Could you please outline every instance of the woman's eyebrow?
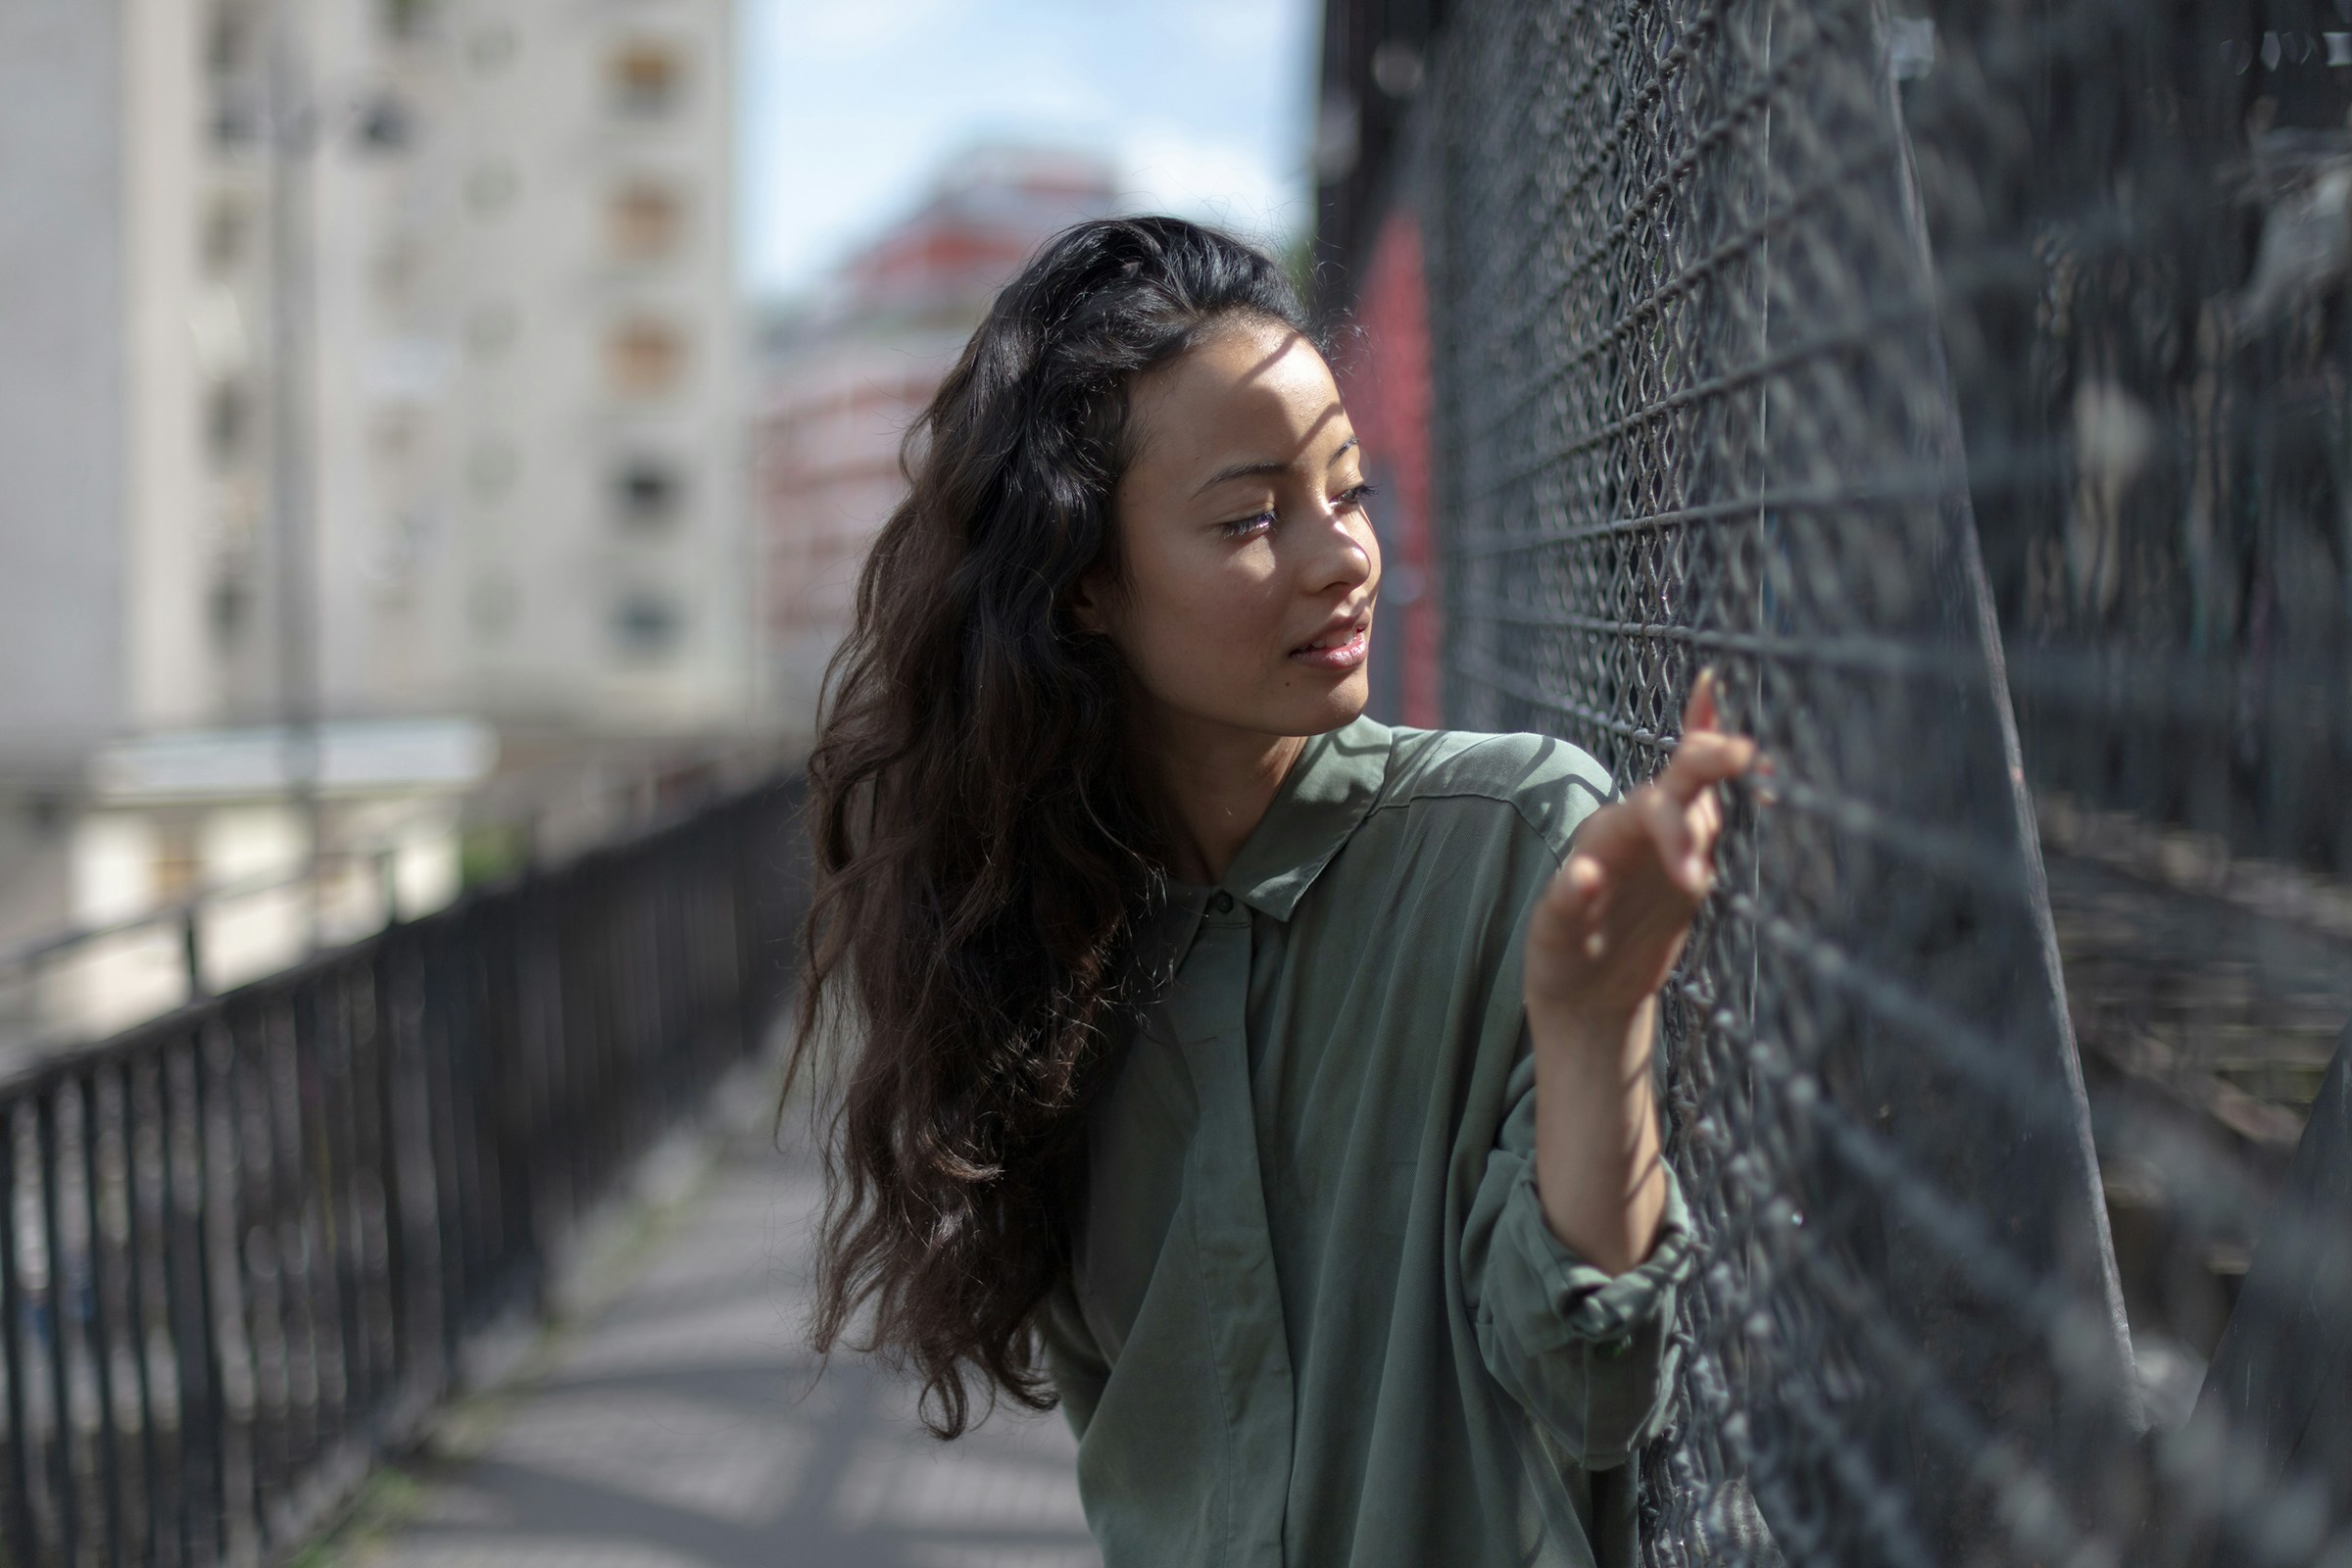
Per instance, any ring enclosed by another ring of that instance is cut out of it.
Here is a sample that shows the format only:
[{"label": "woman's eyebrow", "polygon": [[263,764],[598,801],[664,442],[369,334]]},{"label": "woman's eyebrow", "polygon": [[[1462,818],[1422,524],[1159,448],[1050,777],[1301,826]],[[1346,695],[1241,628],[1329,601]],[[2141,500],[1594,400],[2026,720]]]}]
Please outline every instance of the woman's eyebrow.
[{"label": "woman's eyebrow", "polygon": [[[1264,460],[1229,466],[1217,471],[1200,485],[1195,492],[1196,497],[1220,484],[1233,479],[1287,472],[1293,465],[1277,460]],[[1357,437],[1351,435],[1335,450],[1327,464],[1336,464],[1340,457],[1359,445]]]},{"label": "woman's eyebrow", "polygon": [[1292,465],[1281,461],[1266,460],[1230,466],[1217,471],[1198,487],[1194,494],[1198,496],[1222,483],[1238,478],[1286,472]]}]

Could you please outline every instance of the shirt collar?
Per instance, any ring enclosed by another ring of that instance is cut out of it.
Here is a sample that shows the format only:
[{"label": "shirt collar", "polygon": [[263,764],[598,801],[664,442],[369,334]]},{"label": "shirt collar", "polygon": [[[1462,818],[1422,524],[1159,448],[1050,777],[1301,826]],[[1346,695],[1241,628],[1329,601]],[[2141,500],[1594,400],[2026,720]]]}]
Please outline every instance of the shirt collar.
[{"label": "shirt collar", "polygon": [[1261,819],[1215,889],[1174,881],[1165,882],[1154,907],[1140,921],[1129,960],[1140,968],[1140,989],[1150,995],[1165,985],[1190,948],[1207,905],[1220,890],[1257,911],[1286,922],[1303,893],[1352,834],[1384,789],[1391,748],[1390,728],[1360,716],[1342,729],[1309,738]]},{"label": "shirt collar", "polygon": [[1391,749],[1391,730],[1361,715],[1341,729],[1310,737],[1262,817],[1217,886],[1257,911],[1286,922],[1302,894],[1352,834],[1384,789]]}]

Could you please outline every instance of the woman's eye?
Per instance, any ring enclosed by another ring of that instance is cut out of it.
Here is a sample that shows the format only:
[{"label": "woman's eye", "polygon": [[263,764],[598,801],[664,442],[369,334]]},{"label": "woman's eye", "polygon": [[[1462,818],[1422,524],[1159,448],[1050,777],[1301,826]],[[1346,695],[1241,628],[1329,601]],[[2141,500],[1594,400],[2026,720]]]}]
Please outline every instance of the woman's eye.
[{"label": "woman's eye", "polygon": [[1366,500],[1378,493],[1377,488],[1368,482],[1361,482],[1340,493],[1335,499],[1336,508],[1343,511],[1351,510],[1362,506]]},{"label": "woman's eye", "polygon": [[1276,514],[1269,509],[1247,517],[1231,520],[1222,525],[1225,531],[1234,537],[1249,537],[1271,527],[1276,519]]}]

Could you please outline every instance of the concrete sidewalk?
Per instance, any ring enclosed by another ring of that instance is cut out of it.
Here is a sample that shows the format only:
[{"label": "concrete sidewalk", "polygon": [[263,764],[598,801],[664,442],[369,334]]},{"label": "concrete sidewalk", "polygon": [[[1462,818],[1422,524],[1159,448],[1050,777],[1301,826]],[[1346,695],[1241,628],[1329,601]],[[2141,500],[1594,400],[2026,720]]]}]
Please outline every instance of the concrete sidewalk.
[{"label": "concrete sidewalk", "polygon": [[818,1380],[799,1339],[819,1184],[813,1165],[778,1153],[756,1129],[738,1127],[690,1196],[673,1201],[623,1265],[595,1267],[571,1321],[534,1351],[529,1369],[500,1392],[466,1401],[388,1486],[408,1498],[372,1529],[364,1520],[323,1555],[347,1568],[1096,1568],[1072,1477],[1073,1446],[1059,1415],[1014,1420],[1001,1414],[954,1445],[937,1444],[916,1426],[906,1391],[853,1358],[841,1358]]}]

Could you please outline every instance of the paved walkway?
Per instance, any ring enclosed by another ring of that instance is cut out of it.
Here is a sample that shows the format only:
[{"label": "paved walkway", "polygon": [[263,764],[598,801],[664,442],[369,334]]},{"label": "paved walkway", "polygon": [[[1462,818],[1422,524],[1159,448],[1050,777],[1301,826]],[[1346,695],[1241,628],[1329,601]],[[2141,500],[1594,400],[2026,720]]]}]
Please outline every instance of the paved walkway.
[{"label": "paved walkway", "polygon": [[780,1156],[755,1129],[738,1129],[707,1183],[676,1205],[629,1269],[611,1269],[572,1329],[557,1336],[518,1384],[463,1408],[410,1473],[420,1493],[390,1532],[357,1540],[334,1559],[353,1568],[1094,1568],[1100,1561],[1087,1540],[1072,1476],[1073,1446],[1058,1415],[1014,1421],[1001,1414],[954,1445],[938,1445],[913,1423],[910,1398],[892,1381],[846,1357],[817,1380],[797,1333],[809,1272],[808,1232],[819,1190],[814,1167]]}]

